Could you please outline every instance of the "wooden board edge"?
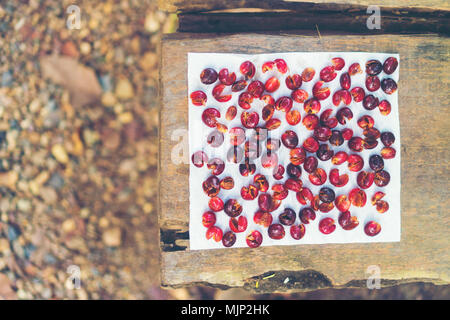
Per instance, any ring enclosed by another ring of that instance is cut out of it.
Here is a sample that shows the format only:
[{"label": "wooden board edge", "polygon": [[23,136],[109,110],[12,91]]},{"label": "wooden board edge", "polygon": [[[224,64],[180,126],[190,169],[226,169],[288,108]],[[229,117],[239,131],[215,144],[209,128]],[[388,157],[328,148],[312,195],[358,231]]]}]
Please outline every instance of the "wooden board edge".
[{"label": "wooden board edge", "polygon": [[[373,4],[369,1],[363,1],[351,0],[346,3],[342,2],[305,0],[275,1],[243,0],[245,1],[216,1],[212,0],[206,1],[192,1],[168,0],[158,0],[158,6],[159,10],[171,13],[177,13],[181,12],[185,13],[218,11],[225,10],[243,9],[288,10],[297,11],[305,9],[325,10],[332,11],[352,10],[366,8]],[[419,12],[450,11],[450,5],[444,1],[436,1],[437,3],[431,3],[427,6],[421,5],[408,5],[402,6],[398,5],[384,4],[380,6],[381,10],[412,12],[410,11]]]}]

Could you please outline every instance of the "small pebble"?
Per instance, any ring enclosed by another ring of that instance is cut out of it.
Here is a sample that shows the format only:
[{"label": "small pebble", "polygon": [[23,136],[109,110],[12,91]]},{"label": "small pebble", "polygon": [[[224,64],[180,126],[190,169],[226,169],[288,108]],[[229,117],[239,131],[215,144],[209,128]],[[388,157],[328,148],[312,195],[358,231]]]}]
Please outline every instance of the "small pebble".
[{"label": "small pebble", "polygon": [[20,229],[19,231],[18,227],[11,225],[9,225],[8,228],[8,238],[10,241],[14,241],[18,239],[18,238],[21,234]]},{"label": "small pebble", "polygon": [[59,173],[55,172],[50,178],[48,181],[49,186],[50,186],[58,190],[62,188],[64,185],[64,180]]},{"label": "small pebble", "polygon": [[63,164],[67,164],[69,160],[68,154],[67,153],[63,146],[59,144],[57,144],[53,146],[51,150],[52,155],[54,156],[57,161]]},{"label": "small pebble", "polygon": [[89,55],[91,51],[91,47],[89,43],[87,42],[82,42],[80,46],[80,50],[83,55]]},{"label": "small pebble", "polygon": [[120,246],[121,242],[121,230],[119,227],[116,227],[105,230],[102,236],[103,243],[108,246],[111,247],[116,247]]},{"label": "small pebble", "polygon": [[102,96],[101,100],[103,105],[107,107],[111,107],[115,105],[117,101],[116,98],[112,92],[106,91]]},{"label": "small pebble", "polygon": [[9,242],[8,240],[4,238],[0,238],[0,254],[1,252],[4,256],[5,255],[10,252],[10,247]]},{"label": "small pebble", "polygon": [[42,187],[40,191],[40,194],[43,199],[45,203],[49,204],[53,204],[57,202],[58,198],[58,196],[56,192],[53,188],[49,187]]},{"label": "small pebble", "polygon": [[11,189],[15,189],[15,185],[18,180],[19,176],[17,172],[13,171],[10,171],[6,172],[0,172],[0,186],[7,187]]},{"label": "small pebble", "polygon": [[76,228],[76,221],[75,223],[74,219],[68,219],[63,222],[62,227],[63,232],[67,234],[74,232]]},{"label": "small pebble", "polygon": [[1,86],[4,87],[9,87],[11,86],[13,81],[13,77],[10,71],[5,71],[2,75]]},{"label": "small pebble", "polygon": [[134,95],[134,90],[132,85],[129,80],[125,78],[121,78],[118,82],[116,86],[115,93],[118,99],[125,100],[132,98]]}]

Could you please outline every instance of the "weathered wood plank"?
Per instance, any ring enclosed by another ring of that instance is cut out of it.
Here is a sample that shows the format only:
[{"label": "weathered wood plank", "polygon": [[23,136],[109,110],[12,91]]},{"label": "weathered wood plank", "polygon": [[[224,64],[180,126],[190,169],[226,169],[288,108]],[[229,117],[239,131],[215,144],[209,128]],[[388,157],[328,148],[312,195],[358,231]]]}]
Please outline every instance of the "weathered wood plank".
[{"label": "weathered wood plank", "polygon": [[[189,1],[177,0],[158,0],[159,8],[164,11],[173,12],[181,11],[182,12],[191,12],[234,9],[239,8],[258,8],[270,10],[278,9],[295,10],[320,6],[329,10],[337,11],[355,6],[363,6],[367,7],[375,3],[370,0],[230,0],[226,1],[218,0],[193,0]],[[408,10],[409,9],[446,10],[450,10],[450,2],[443,0],[417,0],[413,1],[405,0],[386,0],[381,2],[384,8]]]},{"label": "weathered wood plank", "polygon": [[[198,283],[204,283],[216,285],[253,287],[259,276],[272,271],[298,279],[298,283],[283,284],[280,277],[261,281],[260,291],[284,290],[302,290],[325,286],[365,285],[366,270],[369,265],[378,265],[386,285],[418,280],[445,283],[450,283],[449,232],[449,148],[450,134],[445,120],[449,119],[450,111],[448,100],[450,67],[448,62],[450,39],[433,35],[383,35],[361,36],[323,35],[320,39],[316,36],[272,35],[249,34],[216,37],[185,34],[175,34],[164,39],[162,45],[161,89],[160,173],[160,226],[164,233],[169,229],[178,229],[172,236],[181,240],[161,238],[163,249],[165,244],[173,242],[177,251],[162,251],[161,274],[163,286],[177,286]],[[273,52],[275,47],[277,51],[344,51],[399,52],[400,59],[399,105],[402,146],[402,238],[401,243],[291,246],[259,248],[255,250],[243,249],[196,251],[185,250],[189,215],[188,164],[175,165],[171,160],[172,148],[180,142],[171,140],[176,129],[187,129],[187,52],[220,52],[253,53]]]},{"label": "weathered wood plank", "polygon": [[379,29],[368,29],[367,20],[371,15],[366,13],[366,7],[332,12],[328,10],[322,11],[315,9],[305,9],[300,12],[291,11],[283,12],[243,12],[231,13],[217,12],[195,13],[178,13],[179,23],[178,32],[207,33],[232,33],[300,30],[314,30],[319,29],[320,31],[331,30],[349,33],[368,34],[396,33],[400,34],[421,33],[433,33],[450,34],[450,12],[438,14],[434,12],[426,13],[412,13],[406,14],[402,12],[382,11]]}]

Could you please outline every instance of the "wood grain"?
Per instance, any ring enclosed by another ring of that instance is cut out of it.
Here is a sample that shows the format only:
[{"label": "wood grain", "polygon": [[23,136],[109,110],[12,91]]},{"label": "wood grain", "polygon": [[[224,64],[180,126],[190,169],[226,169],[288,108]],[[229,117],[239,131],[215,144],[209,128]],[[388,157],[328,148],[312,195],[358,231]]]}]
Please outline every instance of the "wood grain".
[{"label": "wood grain", "polygon": [[[337,11],[357,6],[362,6],[367,7],[375,3],[370,0],[290,0],[286,1],[280,0],[230,0],[226,1],[220,0],[193,0],[189,1],[177,0],[158,0],[159,8],[164,11],[173,12],[181,11],[182,12],[193,12],[219,10],[227,10],[239,8],[258,8],[270,10],[278,9],[295,10],[320,6],[329,10]],[[405,0],[386,0],[379,3],[383,8],[390,9],[414,10],[414,9],[437,10],[450,10],[450,2],[443,0],[417,0],[413,1]]]},{"label": "wood grain", "polygon": [[[320,39],[315,36],[275,35],[248,34],[215,37],[185,34],[176,34],[165,37],[162,43],[160,137],[160,201],[159,205],[162,257],[161,268],[162,284],[166,286],[177,286],[201,283],[213,285],[245,287],[257,291],[307,290],[321,287],[366,286],[366,270],[369,265],[380,266],[383,286],[402,282],[423,281],[450,283],[449,234],[449,146],[450,136],[448,128],[449,110],[448,98],[450,69],[448,60],[450,44],[449,38],[432,35],[383,35],[361,36],[323,35]],[[266,53],[274,51],[345,51],[398,52],[401,58],[399,90],[400,120],[402,147],[402,238],[401,243],[291,246],[245,249],[193,251],[186,250],[189,215],[188,164],[175,165],[171,160],[171,151],[178,142],[171,139],[175,129],[188,129],[187,108],[187,52],[200,52]],[[295,280],[283,285],[284,276]],[[275,273],[275,277],[263,280],[264,275]]]},{"label": "wood grain", "polygon": [[366,12],[366,7],[351,8],[346,10],[332,11],[314,8],[304,9],[299,12],[295,11],[275,12],[268,11],[264,12],[216,12],[182,13],[178,14],[179,23],[178,32],[206,33],[230,33],[283,31],[300,30],[314,30],[318,29],[322,32],[327,30],[340,31],[349,34],[382,34],[386,33],[399,34],[422,33],[437,33],[450,35],[450,11],[444,12],[419,12],[389,11],[382,9],[379,29],[368,29],[367,20],[371,15]]}]

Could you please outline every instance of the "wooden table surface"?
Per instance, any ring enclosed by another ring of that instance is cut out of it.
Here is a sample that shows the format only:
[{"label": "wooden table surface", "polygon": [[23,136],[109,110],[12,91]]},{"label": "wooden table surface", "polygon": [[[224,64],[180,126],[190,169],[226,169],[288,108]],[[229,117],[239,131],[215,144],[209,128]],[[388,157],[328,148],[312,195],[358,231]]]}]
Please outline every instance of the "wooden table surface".
[{"label": "wooden table surface", "polygon": [[[209,35],[172,34],[162,40],[160,137],[159,194],[159,219],[161,231],[161,285],[174,287],[198,284],[205,284],[223,287],[244,287],[258,292],[304,290],[326,287],[366,286],[368,265],[380,266],[382,286],[408,282],[424,281],[442,284],[450,282],[449,234],[449,140],[449,62],[450,38],[433,35],[325,35],[319,36],[246,34],[225,36]],[[399,105],[401,137],[402,183],[401,203],[402,209],[402,237],[400,243],[306,245],[197,251],[190,251],[188,247],[189,199],[188,179],[189,173],[189,155],[185,152],[185,163],[176,164],[171,161],[171,152],[180,144],[183,132],[187,143],[188,116],[187,85],[187,52],[207,52],[260,53],[277,51],[358,51],[399,53],[401,61],[399,88]],[[286,284],[282,283],[287,276],[291,280]],[[276,276],[262,279],[271,274]]]}]

